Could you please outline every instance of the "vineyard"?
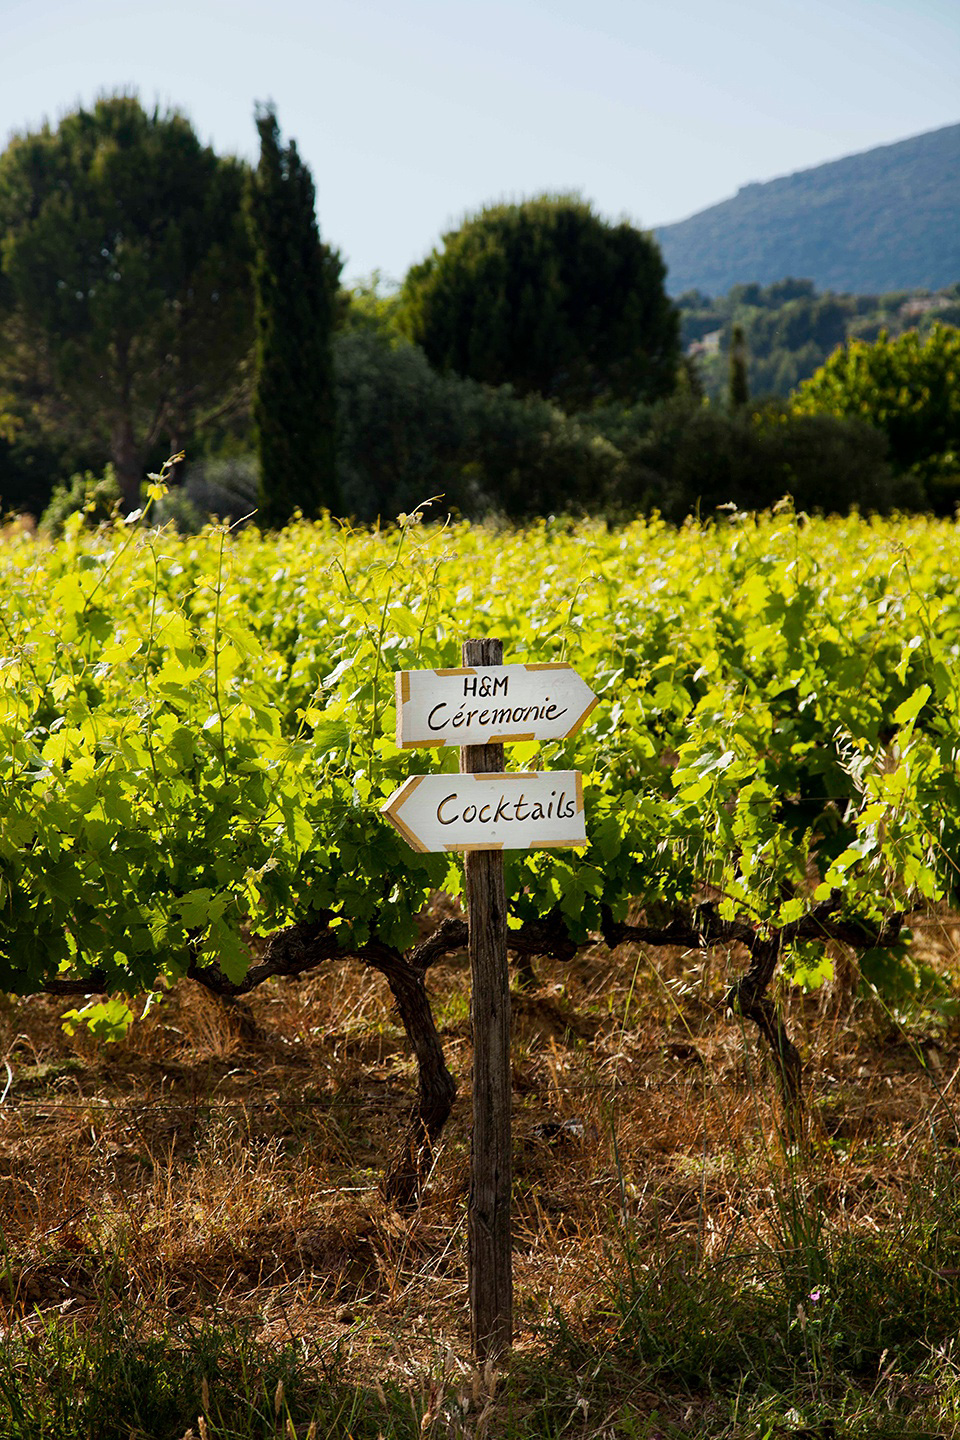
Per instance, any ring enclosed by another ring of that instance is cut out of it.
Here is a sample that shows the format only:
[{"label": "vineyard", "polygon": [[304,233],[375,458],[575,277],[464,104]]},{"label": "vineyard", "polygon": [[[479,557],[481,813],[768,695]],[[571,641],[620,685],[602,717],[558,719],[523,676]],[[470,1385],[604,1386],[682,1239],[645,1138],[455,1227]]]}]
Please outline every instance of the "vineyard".
[{"label": "vineyard", "polygon": [[[911,1183],[945,1215],[943,1235],[923,1210],[923,1259],[885,1269],[902,1310],[917,1266],[940,1276],[916,1324],[930,1346],[957,1328],[957,1202],[951,1081],[960,853],[960,557],[955,523],[914,517],[882,521],[724,512],[711,524],[541,522],[521,530],[444,522],[429,508],[372,531],[302,521],[273,536],[214,527],[187,539],[151,526],[149,508],[138,519],[90,531],[76,515],[56,546],[11,529],[0,548],[4,661],[0,670],[0,987],[14,997],[4,1021],[8,1076],[4,1226],[10,1308],[47,1304],[56,1262],[90,1300],[94,1254],[120,1253],[107,1215],[148,1216],[157,1242],[142,1250],[130,1230],[117,1267],[126,1296],[159,1288],[187,1313],[212,1292],[322,1294],[328,1329],[354,1325],[372,1285],[394,1315],[460,1303],[464,1080],[468,1070],[461,857],[414,853],[379,812],[410,773],[456,769],[451,749],[410,754],[395,745],[394,672],[458,666],[463,638],[499,636],[509,663],[570,661],[601,699],[582,732],[567,741],[510,746],[509,768],[582,771],[588,848],[506,854],[506,889],[516,988],[515,1096],[527,1149],[518,1171],[521,1307],[529,1335],[559,1307],[567,1346],[603,1312],[607,1348],[626,1343],[667,1389],[681,1383],[640,1323],[655,1265],[661,1331],[680,1324],[669,1297],[706,1260],[719,1286],[747,1231],[781,1258],[779,1301],[809,1359],[813,1300],[841,1282],[823,1227],[836,1211],[849,1244],[860,1202],[840,1197],[872,1175],[871,1237],[905,1209]],[[856,1051],[894,1035],[900,1105],[877,1113],[910,1140],[909,1180],[883,1170],[872,1070]],[[120,1165],[104,1180],[102,1156],[62,1170],[85,1129],[126,1157],[133,1125],[154,1198]],[[494,1397],[464,1393],[457,1424],[427,1391],[409,1423],[465,1436]],[[596,1260],[616,1214],[622,1309],[595,1298]],[[590,1429],[585,1406],[570,1434],[720,1434],[720,1429],[644,1429],[655,1402],[630,1395],[631,1429]],[[189,1262],[205,1205],[217,1211],[229,1259]],[[893,1320],[862,1345],[861,1368],[875,1378],[902,1339]],[[254,1230],[309,1238],[274,1249],[273,1280],[255,1262]],[[684,1333],[691,1366],[707,1367],[701,1315]],[[269,1171],[249,1235],[234,1212]],[[161,1171],[185,1190],[158,1221]],[[80,1222],[51,1200],[61,1183],[75,1188]],[[821,1076],[830,1071],[847,1104],[825,1105]],[[562,1266],[575,1273],[576,1303],[563,1304]],[[719,1327],[730,1296],[706,1285]],[[821,1352],[818,1404],[830,1389]]]}]

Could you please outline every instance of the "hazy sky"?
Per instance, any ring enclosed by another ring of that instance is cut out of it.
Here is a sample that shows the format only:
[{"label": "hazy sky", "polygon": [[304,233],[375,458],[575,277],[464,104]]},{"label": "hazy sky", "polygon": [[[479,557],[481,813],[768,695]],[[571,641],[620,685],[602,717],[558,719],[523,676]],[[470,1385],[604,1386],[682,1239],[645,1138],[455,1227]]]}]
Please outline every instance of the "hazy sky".
[{"label": "hazy sky", "polygon": [[516,199],[545,190],[577,190],[605,215],[652,227],[688,216],[754,182],[960,121],[960,0],[534,0],[210,0],[0,0],[0,142],[110,90],[136,89],[145,104],[180,107],[213,147],[255,159],[254,100],[274,101],[284,136],[295,139],[315,178],[322,235],[342,251],[347,279],[380,271],[397,279],[467,212],[500,198]]}]

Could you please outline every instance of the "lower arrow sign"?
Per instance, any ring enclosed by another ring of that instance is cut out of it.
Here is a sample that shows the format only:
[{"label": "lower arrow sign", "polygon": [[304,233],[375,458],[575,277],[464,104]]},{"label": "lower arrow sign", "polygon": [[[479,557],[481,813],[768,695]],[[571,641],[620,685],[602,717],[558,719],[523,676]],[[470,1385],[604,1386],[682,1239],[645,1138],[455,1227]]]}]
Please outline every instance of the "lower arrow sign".
[{"label": "lower arrow sign", "polygon": [[415,776],[394,792],[381,811],[415,850],[423,852],[582,847],[587,844],[582,789],[582,776],[576,771],[550,772],[463,774],[435,774]]}]

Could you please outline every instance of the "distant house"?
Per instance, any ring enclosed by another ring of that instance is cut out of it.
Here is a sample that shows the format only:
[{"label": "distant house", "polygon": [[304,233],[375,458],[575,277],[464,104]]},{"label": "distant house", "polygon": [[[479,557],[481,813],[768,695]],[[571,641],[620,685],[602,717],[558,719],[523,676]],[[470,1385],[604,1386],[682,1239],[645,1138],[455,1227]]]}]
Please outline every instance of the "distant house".
[{"label": "distant house", "polygon": [[918,317],[924,314],[949,308],[955,303],[945,296],[940,295],[915,297],[904,302],[899,308],[898,315],[905,319]]},{"label": "distant house", "polygon": [[722,330],[718,329],[705,334],[698,340],[691,342],[686,351],[687,357],[692,358],[715,355],[719,353]]}]

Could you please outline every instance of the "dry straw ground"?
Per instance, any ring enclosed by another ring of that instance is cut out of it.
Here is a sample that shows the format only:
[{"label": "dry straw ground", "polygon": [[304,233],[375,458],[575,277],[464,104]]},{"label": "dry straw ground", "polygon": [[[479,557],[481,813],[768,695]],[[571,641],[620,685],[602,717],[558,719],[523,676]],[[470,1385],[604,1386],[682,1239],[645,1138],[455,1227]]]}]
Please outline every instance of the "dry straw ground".
[{"label": "dry straw ground", "polygon": [[[383,978],[356,965],[329,968],[302,982],[275,981],[230,1007],[185,981],[151,1009],[121,1044],[103,1045],[60,1028],[61,1003],[42,997],[4,1005],[0,1022],[6,1088],[0,1110],[0,1201],[7,1274],[1,1297],[5,1325],[42,1326],[52,1314],[95,1326],[106,1291],[114,1303],[165,1325],[171,1315],[248,1321],[263,1343],[306,1337],[313,1355],[362,1383],[419,1386],[429,1420],[440,1380],[470,1388],[464,1209],[468,1176],[470,1047],[466,961],[458,956],[429,976],[435,1012],[461,1093],[419,1211],[401,1216],[378,1195],[379,1170],[400,1135],[416,1078]],[[921,1009],[899,1019],[859,992],[853,962],[838,951],[835,982],[814,995],[785,994],[789,1025],[803,1052],[812,1132],[800,1162],[780,1141],[772,1080],[753,1036],[717,1007],[739,957],[596,946],[566,966],[543,961],[514,995],[515,1275],[518,1356],[535,1356],[557,1315],[601,1357],[623,1323],[611,1296],[631,1265],[720,1266],[785,1245],[783,1194],[798,1198],[808,1227],[828,1226],[833,1236],[885,1233],[926,1179],[932,1151],[956,1153],[960,1034]],[[647,1394],[640,1372],[615,1401],[697,1432],[697,1406],[709,1400],[682,1386]],[[943,974],[955,972],[960,954],[960,919],[925,917],[917,944]],[[661,1434],[657,1429],[609,1430],[584,1412],[568,1434]],[[945,1272],[934,1283],[956,1290],[957,1278]]]}]

